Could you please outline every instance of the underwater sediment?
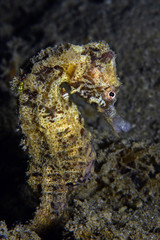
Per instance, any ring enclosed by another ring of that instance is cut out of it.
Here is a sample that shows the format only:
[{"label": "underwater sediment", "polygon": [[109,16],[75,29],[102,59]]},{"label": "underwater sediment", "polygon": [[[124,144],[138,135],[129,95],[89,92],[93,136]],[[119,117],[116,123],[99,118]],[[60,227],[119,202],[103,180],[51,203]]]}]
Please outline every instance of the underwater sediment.
[{"label": "underwater sediment", "polygon": [[[0,3],[1,30],[2,36],[0,67],[1,74],[0,89],[0,138],[1,142],[0,181],[1,194],[0,205],[1,228],[4,235],[11,234],[12,239],[29,237],[45,239],[52,239],[54,235],[59,239],[82,239],[86,238],[105,239],[160,239],[159,216],[159,195],[160,123],[159,119],[160,113],[159,103],[160,99],[159,64],[160,49],[159,44],[160,35],[158,30],[159,26],[158,1],[122,1],[97,1],[93,0],[85,1],[64,1],[51,3],[51,1],[25,2],[17,1],[13,4],[8,0]],[[90,109],[89,105],[82,103],[79,109],[82,113],[88,128],[92,135],[92,142],[97,156],[95,164],[95,172],[89,182],[81,185],[68,195],[69,201],[62,218],[56,229],[50,229],[48,233],[39,235],[28,228],[28,220],[32,219],[39,204],[39,197],[28,187],[26,175],[29,163],[27,154],[18,147],[22,135],[20,131],[16,133],[18,118],[16,114],[17,103],[11,93],[9,81],[18,74],[19,68],[23,67],[26,60],[36,54],[40,49],[44,49],[48,46],[53,46],[61,42],[69,42],[76,45],[80,45],[104,39],[117,54],[117,74],[122,82],[115,107],[120,115],[131,124],[132,128],[129,132],[116,137],[101,114],[95,114],[96,108]]]}]

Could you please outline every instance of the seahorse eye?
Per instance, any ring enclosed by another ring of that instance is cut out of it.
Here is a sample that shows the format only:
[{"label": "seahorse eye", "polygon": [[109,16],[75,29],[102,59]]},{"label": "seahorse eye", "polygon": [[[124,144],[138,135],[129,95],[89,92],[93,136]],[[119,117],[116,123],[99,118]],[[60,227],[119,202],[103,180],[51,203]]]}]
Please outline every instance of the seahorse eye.
[{"label": "seahorse eye", "polygon": [[112,100],[116,97],[116,93],[113,89],[109,88],[111,89],[107,89],[105,92],[105,96],[106,100]]},{"label": "seahorse eye", "polygon": [[109,96],[113,98],[115,95],[115,93],[113,92],[109,92]]},{"label": "seahorse eye", "polygon": [[108,98],[107,96],[108,100],[113,100],[115,98],[116,94],[114,91],[109,91],[108,94]]}]

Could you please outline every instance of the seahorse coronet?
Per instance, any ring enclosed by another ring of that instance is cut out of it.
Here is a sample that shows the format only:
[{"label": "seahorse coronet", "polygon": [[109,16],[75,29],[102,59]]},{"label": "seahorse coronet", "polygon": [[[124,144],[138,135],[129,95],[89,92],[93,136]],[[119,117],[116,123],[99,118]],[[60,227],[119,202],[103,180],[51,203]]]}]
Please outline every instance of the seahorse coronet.
[{"label": "seahorse coronet", "polygon": [[[16,92],[19,100],[19,113],[20,125],[25,138],[25,145],[28,149],[30,157],[29,165],[29,169],[27,173],[29,183],[34,191],[38,192],[41,187],[41,202],[36,212],[32,223],[35,227],[40,228],[50,224],[53,220],[59,218],[62,214],[67,202],[67,195],[69,186],[75,186],[79,183],[84,182],[93,174],[94,164],[96,157],[95,151],[92,145],[91,134],[85,126],[84,120],[77,106],[71,99],[71,95],[78,94],[90,103],[95,103],[97,106],[97,110],[103,112],[111,125],[119,132],[121,129],[121,122],[123,122],[123,130],[127,128],[124,121],[117,115],[114,107],[115,99],[115,94],[121,84],[116,74],[115,55],[106,43],[102,42],[94,42],[80,46],[71,44],[62,44],[44,49],[36,56],[32,58],[29,65],[29,69],[23,69],[18,77],[13,78],[12,87]],[[109,95],[110,92],[115,93]]]}]

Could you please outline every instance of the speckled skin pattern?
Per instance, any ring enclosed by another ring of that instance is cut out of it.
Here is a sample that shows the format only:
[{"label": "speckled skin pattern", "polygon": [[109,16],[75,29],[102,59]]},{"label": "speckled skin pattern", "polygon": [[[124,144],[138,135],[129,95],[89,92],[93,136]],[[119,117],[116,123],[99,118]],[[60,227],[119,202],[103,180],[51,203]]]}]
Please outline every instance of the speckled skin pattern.
[{"label": "speckled skin pattern", "polygon": [[23,142],[24,148],[27,148],[31,158],[27,174],[29,183],[35,192],[41,192],[40,204],[36,211],[32,224],[37,228],[48,226],[62,215],[64,209],[67,203],[67,193],[70,188],[88,180],[91,176],[93,172],[96,155],[91,142],[91,134],[85,126],[84,120],[77,106],[72,100],[72,94],[78,94],[85,99],[89,103],[95,103],[97,106],[97,110],[104,113],[106,118],[117,133],[121,131],[128,131],[131,126],[118,116],[114,108],[116,93],[120,85],[119,80],[116,75],[115,56],[106,43],[100,42],[98,43],[91,43],[81,46],[69,44],[61,45],[43,50],[35,57],[31,59],[32,65],[30,71],[22,70],[19,77],[14,78],[12,86],[17,92],[19,99],[19,110],[20,124],[24,137]]}]

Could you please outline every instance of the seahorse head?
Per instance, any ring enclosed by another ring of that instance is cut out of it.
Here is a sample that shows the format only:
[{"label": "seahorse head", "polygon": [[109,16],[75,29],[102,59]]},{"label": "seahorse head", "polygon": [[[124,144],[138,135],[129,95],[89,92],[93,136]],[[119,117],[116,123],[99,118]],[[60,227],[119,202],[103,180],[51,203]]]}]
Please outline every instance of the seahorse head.
[{"label": "seahorse head", "polygon": [[78,93],[90,103],[97,103],[97,109],[105,114],[107,120],[112,126],[116,133],[118,133],[122,131],[127,132],[130,128],[130,124],[122,119],[117,113],[114,107],[116,100],[118,91],[121,84],[117,76],[116,72],[115,53],[109,48],[108,44],[102,42],[97,43],[91,43],[81,46],[71,45],[73,50],[77,55],[74,59],[74,61],[71,61],[68,68],[68,72],[70,76],[71,82],[71,94]]}]

